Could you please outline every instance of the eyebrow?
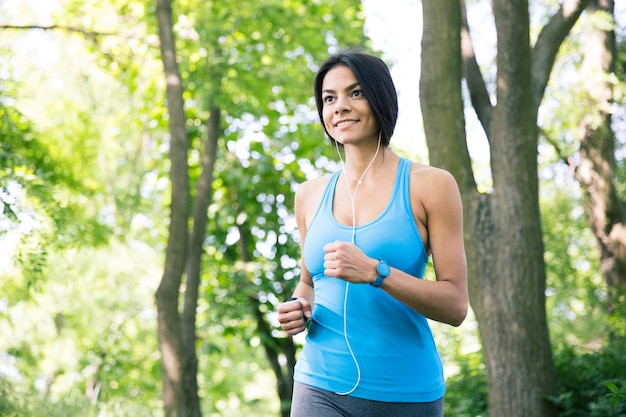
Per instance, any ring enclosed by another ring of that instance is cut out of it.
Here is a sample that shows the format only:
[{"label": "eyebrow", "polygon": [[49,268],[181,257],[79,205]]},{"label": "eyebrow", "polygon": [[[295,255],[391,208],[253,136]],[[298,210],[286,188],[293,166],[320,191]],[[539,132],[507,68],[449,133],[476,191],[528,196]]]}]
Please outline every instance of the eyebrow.
[{"label": "eyebrow", "polygon": [[[360,84],[359,82],[355,82],[347,87],[346,89],[345,87],[345,91],[349,91],[355,89],[355,88],[360,86]],[[335,90],[329,89],[324,89],[323,91],[322,89],[322,94],[327,93],[335,93]]]}]

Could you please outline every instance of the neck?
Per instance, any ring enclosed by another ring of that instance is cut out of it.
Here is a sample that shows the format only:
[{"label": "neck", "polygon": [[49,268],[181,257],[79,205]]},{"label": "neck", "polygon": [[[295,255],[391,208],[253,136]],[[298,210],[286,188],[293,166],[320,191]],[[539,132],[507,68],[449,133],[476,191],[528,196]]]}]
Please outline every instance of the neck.
[{"label": "neck", "polygon": [[362,152],[354,153],[358,151],[357,149],[346,152],[346,160],[345,165],[342,160],[342,168],[348,184],[356,184],[356,186],[360,185],[364,180],[366,176],[375,164],[377,159],[382,160],[384,149],[381,152],[381,144],[379,140],[376,149],[374,153],[368,152]]}]

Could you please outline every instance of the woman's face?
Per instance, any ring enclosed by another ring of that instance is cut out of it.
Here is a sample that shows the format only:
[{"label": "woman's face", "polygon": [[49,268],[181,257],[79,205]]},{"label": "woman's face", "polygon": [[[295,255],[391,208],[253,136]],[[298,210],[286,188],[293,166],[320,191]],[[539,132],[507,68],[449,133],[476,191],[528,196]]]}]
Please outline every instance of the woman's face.
[{"label": "woman's face", "polygon": [[356,77],[350,68],[344,65],[338,65],[327,72],[322,83],[323,122],[329,135],[338,142],[344,145],[356,143],[371,139],[378,140],[378,124],[369,104]]}]

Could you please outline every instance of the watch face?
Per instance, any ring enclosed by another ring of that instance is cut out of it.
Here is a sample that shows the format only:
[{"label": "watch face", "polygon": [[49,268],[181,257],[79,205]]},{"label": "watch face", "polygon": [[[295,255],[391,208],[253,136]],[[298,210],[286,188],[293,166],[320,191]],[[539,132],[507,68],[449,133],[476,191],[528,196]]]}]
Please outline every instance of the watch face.
[{"label": "watch face", "polygon": [[390,269],[387,263],[383,261],[380,261],[377,267],[377,270],[380,275],[384,277],[388,276],[390,272]]}]

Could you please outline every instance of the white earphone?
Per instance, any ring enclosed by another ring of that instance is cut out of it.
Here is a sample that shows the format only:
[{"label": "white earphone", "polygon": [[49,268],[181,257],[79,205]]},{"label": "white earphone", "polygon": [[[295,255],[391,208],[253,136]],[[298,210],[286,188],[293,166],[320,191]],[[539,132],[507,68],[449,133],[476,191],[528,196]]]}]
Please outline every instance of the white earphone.
[{"label": "white earphone", "polygon": [[[342,170],[346,179],[346,184],[351,201],[352,219],[352,243],[356,245],[356,222],[355,197],[365,175],[371,167],[377,156],[380,149],[382,130],[379,134],[378,145],[375,153],[372,159],[360,177],[355,188],[354,193],[352,193],[345,168],[344,162],[339,149],[337,141],[335,141],[336,149],[340,159]],[[360,383],[361,375],[361,371],[360,366],[349,341],[347,330],[347,302],[350,282],[346,281],[345,291],[343,305],[343,330],[345,342],[353,360],[357,371],[357,378],[353,387],[349,390],[345,392],[334,392],[339,395],[348,395],[355,391]]]}]

